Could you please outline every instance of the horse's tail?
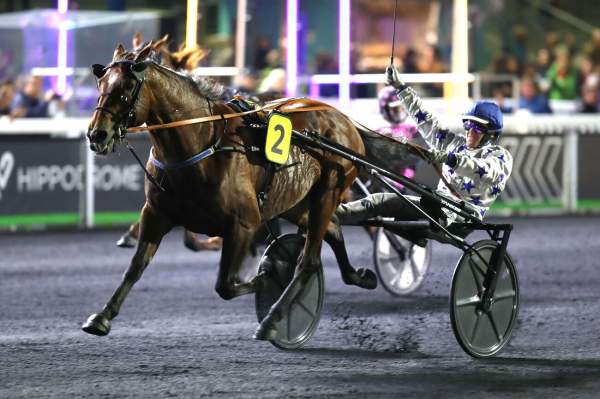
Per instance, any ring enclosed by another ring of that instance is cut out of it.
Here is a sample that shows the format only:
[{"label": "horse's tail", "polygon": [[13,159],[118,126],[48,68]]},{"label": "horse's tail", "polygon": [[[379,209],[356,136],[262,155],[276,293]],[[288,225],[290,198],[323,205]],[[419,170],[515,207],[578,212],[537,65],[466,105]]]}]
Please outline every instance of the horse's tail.
[{"label": "horse's tail", "polygon": [[383,168],[398,172],[408,167],[414,167],[421,159],[414,153],[409,146],[392,138],[372,130],[354,121],[353,122],[361,137],[365,147],[365,155],[368,160]]}]

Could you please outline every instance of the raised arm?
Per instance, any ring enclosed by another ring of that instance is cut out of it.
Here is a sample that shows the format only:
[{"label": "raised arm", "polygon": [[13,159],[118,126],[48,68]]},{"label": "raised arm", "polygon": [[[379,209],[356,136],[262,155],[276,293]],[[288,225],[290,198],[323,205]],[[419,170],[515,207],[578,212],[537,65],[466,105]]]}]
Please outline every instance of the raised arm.
[{"label": "raised arm", "polygon": [[395,88],[400,99],[409,113],[417,123],[418,131],[430,147],[440,150],[446,150],[450,148],[454,148],[464,144],[465,138],[458,135],[442,127],[438,118],[422,107],[422,101],[415,90],[405,84],[400,78],[396,69],[388,67],[387,71],[387,83]]}]

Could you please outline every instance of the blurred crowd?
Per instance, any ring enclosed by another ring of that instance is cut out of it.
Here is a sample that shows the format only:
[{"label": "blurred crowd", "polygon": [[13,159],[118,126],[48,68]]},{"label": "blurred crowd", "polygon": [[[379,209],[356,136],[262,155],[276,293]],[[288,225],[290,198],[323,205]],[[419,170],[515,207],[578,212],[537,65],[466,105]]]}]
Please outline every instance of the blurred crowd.
[{"label": "blurred crowd", "polygon": [[0,81],[0,118],[7,118],[11,119],[20,118],[33,118],[60,117],[65,115],[65,105],[62,99],[52,89],[44,90],[44,81],[42,77],[38,76],[27,76],[15,81],[8,79]]},{"label": "blurred crowd", "polygon": [[514,29],[514,37],[510,39],[511,46],[504,48],[502,52],[492,60],[489,70],[494,74],[505,74],[519,77],[519,103],[508,105],[505,99],[512,97],[512,85],[503,83],[493,85],[493,94],[499,104],[503,107],[505,112],[522,111],[533,113],[553,113],[552,100],[568,100],[576,102],[576,112],[585,113],[595,113],[600,111],[599,95],[600,85],[600,29],[595,30],[588,41],[583,43],[572,34],[562,36],[555,32],[547,33],[543,45],[531,52],[528,46],[529,39],[525,28],[519,26]]},{"label": "blurred crowd", "polygon": [[[494,57],[488,69],[491,74],[518,78],[518,86],[510,78],[503,82],[492,83],[484,96],[494,98],[506,112],[552,113],[557,100],[568,100],[572,111],[583,113],[595,113],[600,111],[600,29],[595,30],[587,42],[578,39],[572,34],[560,35],[554,32],[548,32],[541,46],[532,45],[524,27],[516,27],[511,38],[507,40],[508,45]],[[0,81],[0,118],[12,118],[58,117],[65,115],[65,101],[50,88],[50,79],[37,76],[27,76],[16,80],[7,79]],[[266,37],[257,38],[251,51],[251,63],[230,81],[232,92],[250,97],[257,94],[259,98],[274,98],[284,96],[286,90],[285,59],[278,46],[273,46]],[[450,71],[439,49],[433,45],[426,45],[416,48],[399,46],[398,61],[403,73],[442,73]],[[329,54],[318,53],[314,61],[313,73],[338,73],[337,60]],[[443,97],[443,84],[422,84],[415,88],[425,97]],[[319,96],[337,96],[338,88],[336,84],[320,86]],[[362,73],[374,71],[365,71],[359,57],[353,57],[353,70]],[[209,56],[203,63],[210,65],[217,62]],[[513,103],[514,90],[518,91],[518,103]],[[353,95],[361,97],[355,90]]]}]

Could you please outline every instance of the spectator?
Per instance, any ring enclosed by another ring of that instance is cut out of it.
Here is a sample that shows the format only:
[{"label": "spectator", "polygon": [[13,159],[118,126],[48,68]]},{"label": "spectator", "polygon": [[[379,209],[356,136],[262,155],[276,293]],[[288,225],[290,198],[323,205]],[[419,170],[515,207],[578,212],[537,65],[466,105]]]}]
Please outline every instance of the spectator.
[{"label": "spectator", "polygon": [[26,79],[22,90],[17,94],[12,112],[12,116],[16,118],[23,117],[31,118],[42,117],[48,117],[48,106],[51,99],[55,98],[54,92],[50,91],[43,95],[42,78],[38,76],[29,76]]},{"label": "spectator", "polygon": [[557,49],[556,55],[556,59],[550,68],[547,73],[547,77],[549,85],[548,96],[551,99],[562,99],[571,100],[576,99],[578,94],[577,83],[577,78],[578,74],[576,69],[572,66],[571,59],[568,49],[564,48]]},{"label": "spectator", "polygon": [[556,52],[560,42],[558,34],[555,32],[548,32],[546,35],[545,39],[546,45],[545,49],[547,50],[549,57],[550,55],[549,64],[552,64],[555,60]]},{"label": "spectator", "polygon": [[588,84],[582,88],[582,94],[581,101],[578,112],[583,113],[597,113],[599,110],[599,103],[598,88],[596,85],[592,85]]},{"label": "spectator", "polygon": [[[337,62],[331,55],[326,52],[319,52],[315,58],[316,69],[315,70],[317,74],[338,74],[338,66]],[[324,97],[338,97],[338,84],[324,84],[320,86],[319,96]]]},{"label": "spectator", "polygon": [[236,94],[245,95],[250,95],[255,93],[258,84],[256,74],[248,69],[243,69],[234,77],[233,84],[232,88]]},{"label": "spectator", "polygon": [[253,66],[255,70],[260,71],[268,66],[267,56],[271,48],[270,43],[268,38],[264,37],[260,37],[257,41],[257,46],[254,55],[254,62]]},{"label": "spectator", "polygon": [[273,96],[275,98],[284,95],[286,90],[286,81],[285,70],[282,68],[275,68],[270,70],[269,74],[263,79],[259,85],[258,89],[258,93],[260,94]]},{"label": "spectator", "polygon": [[522,110],[527,110],[531,113],[535,114],[546,113],[552,113],[548,99],[544,94],[540,93],[539,89],[535,81],[531,77],[526,77],[521,80],[520,89],[520,93],[519,108]]},{"label": "spectator", "polygon": [[594,66],[590,57],[586,55],[582,55],[579,59],[578,66],[579,64],[578,71],[578,75],[577,86],[583,91],[584,86],[587,84],[588,80],[592,78]]},{"label": "spectator", "polygon": [[410,47],[406,52],[403,61],[404,69],[403,67],[403,72],[408,74],[413,73],[418,73],[419,69],[417,65],[418,59],[418,55],[414,48]]},{"label": "spectator", "polygon": [[[430,45],[426,45],[422,48],[422,52],[418,62],[418,69],[420,73],[441,73],[446,72],[446,68],[442,59],[440,50],[436,46]],[[433,83],[429,84],[423,85],[423,95],[431,97],[443,97],[443,83]]]},{"label": "spectator", "polygon": [[592,61],[594,65],[600,65],[600,29],[595,29],[592,34],[591,48],[589,54]]},{"label": "spectator", "polygon": [[527,61],[527,50],[528,32],[526,27],[522,25],[518,25],[513,28],[514,39],[513,44],[512,54],[515,56],[518,63],[521,67],[525,65]]},{"label": "spectator", "polygon": [[503,86],[499,86],[492,89],[493,96],[494,100],[497,104],[502,112],[507,114],[513,112],[513,107],[506,104],[506,98],[511,89],[509,86]]},{"label": "spectator", "polygon": [[545,78],[546,75],[551,65],[551,56],[549,52],[546,48],[542,48],[537,51],[535,62],[535,68],[536,72],[540,78]]},{"label": "spectator", "polygon": [[10,115],[12,110],[11,106],[15,96],[15,88],[14,84],[11,80],[7,80],[0,83],[0,117],[3,116]]}]

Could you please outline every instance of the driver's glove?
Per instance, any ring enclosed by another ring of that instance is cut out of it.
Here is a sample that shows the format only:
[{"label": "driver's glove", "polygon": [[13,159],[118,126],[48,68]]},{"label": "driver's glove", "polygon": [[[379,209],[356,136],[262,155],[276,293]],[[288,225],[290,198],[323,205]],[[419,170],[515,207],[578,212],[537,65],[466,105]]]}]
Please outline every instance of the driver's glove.
[{"label": "driver's glove", "polygon": [[400,79],[398,70],[390,65],[390,66],[387,67],[386,72],[386,83],[389,85],[393,86],[396,90],[401,91],[403,90],[408,86]]},{"label": "driver's glove", "polygon": [[448,152],[433,148],[429,150],[430,160],[435,163],[440,164],[444,163],[453,168],[456,166],[458,160],[454,152]]}]

